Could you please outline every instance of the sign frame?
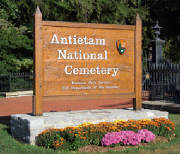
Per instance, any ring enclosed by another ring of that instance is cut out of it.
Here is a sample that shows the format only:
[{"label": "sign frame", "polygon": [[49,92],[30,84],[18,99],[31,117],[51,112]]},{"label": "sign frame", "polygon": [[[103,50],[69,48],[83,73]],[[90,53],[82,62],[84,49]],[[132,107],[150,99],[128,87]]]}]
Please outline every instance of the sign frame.
[{"label": "sign frame", "polygon": [[57,98],[60,100],[77,100],[98,99],[119,98],[132,98],[133,100],[133,109],[136,110],[141,110],[142,106],[142,82],[141,84],[142,76],[142,22],[138,14],[137,13],[136,20],[136,25],[124,25],[102,24],[80,23],[65,22],[57,21],[43,21],[42,19],[42,15],[40,11],[39,7],[37,7],[34,17],[34,71],[34,78],[33,99],[33,106],[32,104],[33,115],[37,116],[41,116],[43,112],[42,108],[43,102],[43,100],[48,99],[49,99],[49,97],[45,96],[43,96],[43,76],[44,72],[43,67],[43,54],[42,49],[43,45],[42,36],[42,27],[45,26],[59,26],[63,27],[64,26],[68,26],[76,28],[102,28],[112,29],[133,30],[134,32],[134,93],[122,94],[118,94],[112,95],[114,94],[106,95],[96,95],[79,96],[71,95],[71,97],[67,96],[51,96],[50,98]]}]

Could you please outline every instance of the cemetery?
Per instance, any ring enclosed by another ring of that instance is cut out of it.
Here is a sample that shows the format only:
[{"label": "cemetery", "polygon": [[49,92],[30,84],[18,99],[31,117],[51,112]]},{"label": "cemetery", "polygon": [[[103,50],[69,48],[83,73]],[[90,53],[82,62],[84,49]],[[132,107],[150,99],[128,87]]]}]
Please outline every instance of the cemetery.
[{"label": "cemetery", "polygon": [[[72,153],[91,152],[109,152],[113,151],[124,152],[141,152],[149,147],[159,149],[174,142],[174,147],[179,146],[180,136],[179,131],[180,127],[179,121],[179,111],[180,107],[179,100],[179,64],[174,64],[163,58],[163,45],[165,41],[160,39],[160,27],[158,21],[154,27],[155,39],[151,40],[152,52],[146,52],[145,56],[143,50],[143,39],[144,31],[141,16],[137,13],[133,24],[109,24],[45,20],[38,5],[34,14],[33,47],[33,71],[30,73],[18,73],[13,84],[12,76],[2,74],[0,77],[0,87],[1,95],[0,102],[1,106],[0,115],[0,134],[5,134],[3,138],[7,138],[6,144],[13,145],[10,149],[3,149],[2,152],[8,152],[19,151],[15,148],[14,144],[25,149],[28,154],[26,146],[32,148],[31,153],[37,149],[40,153],[55,153],[68,152]],[[30,96],[14,96],[21,93],[21,86],[24,90],[22,94]],[[13,93],[11,98],[7,98],[8,93]],[[22,103],[19,108],[15,105],[20,102]],[[5,130],[9,128],[9,134]],[[22,74],[27,76],[21,78]],[[157,108],[158,104],[163,105]],[[177,152],[176,148],[173,149]]]}]

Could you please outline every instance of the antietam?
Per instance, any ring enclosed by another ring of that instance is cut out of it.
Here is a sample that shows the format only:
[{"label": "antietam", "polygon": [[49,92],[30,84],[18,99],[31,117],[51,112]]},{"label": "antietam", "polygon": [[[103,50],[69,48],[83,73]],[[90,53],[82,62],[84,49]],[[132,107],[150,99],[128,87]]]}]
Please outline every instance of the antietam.
[{"label": "antietam", "polygon": [[52,37],[51,41],[49,42],[52,44],[65,44],[80,45],[105,45],[105,39],[101,38],[89,38],[86,36],[76,36],[76,35],[65,37],[57,37],[57,36],[55,33]]},{"label": "antietam", "polygon": [[106,60],[108,59],[108,55],[106,50],[102,53],[86,53],[88,52],[82,53],[81,50],[78,52],[77,51],[71,52],[67,52],[67,50],[57,50],[58,52],[58,58],[57,58],[58,60],[62,59],[66,59],[70,60],[74,59],[79,60]]}]

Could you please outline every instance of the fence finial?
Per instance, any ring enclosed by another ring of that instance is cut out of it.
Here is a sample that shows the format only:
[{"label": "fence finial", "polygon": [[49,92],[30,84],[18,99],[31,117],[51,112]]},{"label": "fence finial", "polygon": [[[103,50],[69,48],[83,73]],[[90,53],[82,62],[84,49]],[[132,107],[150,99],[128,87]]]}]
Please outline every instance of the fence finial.
[{"label": "fence finial", "polygon": [[41,14],[41,12],[39,8],[39,6],[37,6],[35,14]]},{"label": "fence finial", "polygon": [[136,15],[136,20],[141,20],[141,19],[138,13]]}]

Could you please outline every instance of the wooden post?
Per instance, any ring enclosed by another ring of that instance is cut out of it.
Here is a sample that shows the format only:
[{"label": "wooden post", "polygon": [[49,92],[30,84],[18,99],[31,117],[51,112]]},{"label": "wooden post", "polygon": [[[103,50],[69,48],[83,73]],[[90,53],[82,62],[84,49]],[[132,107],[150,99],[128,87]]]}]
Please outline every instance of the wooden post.
[{"label": "wooden post", "polygon": [[33,95],[34,93],[33,100],[33,114],[37,116],[43,115],[42,114],[42,79],[43,75],[42,68],[42,48],[41,33],[42,15],[40,11],[39,7],[37,7],[34,17],[34,88]]},{"label": "wooden post", "polygon": [[141,110],[142,106],[142,57],[141,59],[142,55],[142,42],[141,44],[142,40],[142,23],[140,18],[138,14],[137,14],[136,18],[136,22],[135,37],[135,97],[133,101],[133,109],[136,110]]}]

